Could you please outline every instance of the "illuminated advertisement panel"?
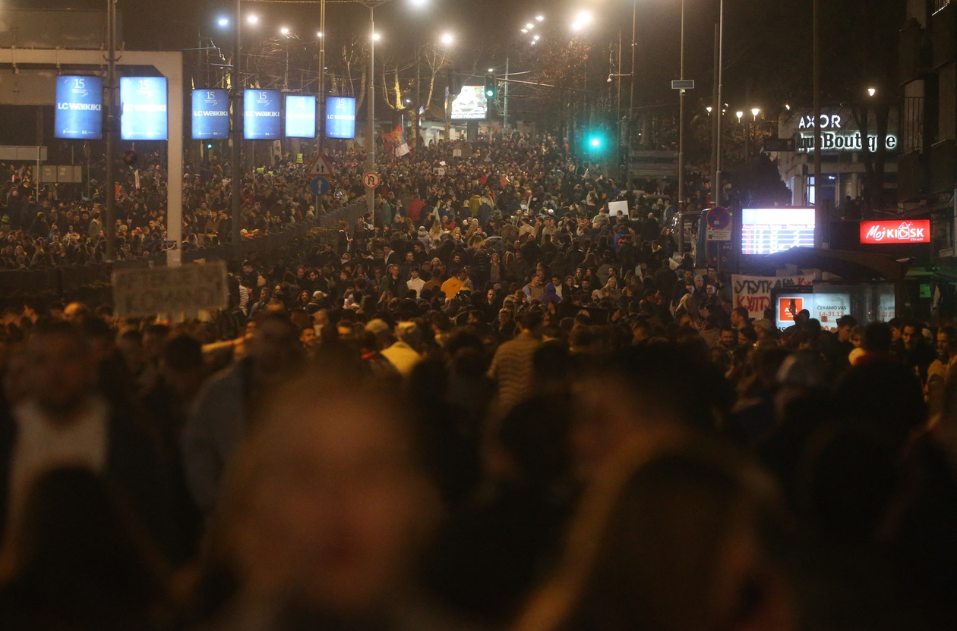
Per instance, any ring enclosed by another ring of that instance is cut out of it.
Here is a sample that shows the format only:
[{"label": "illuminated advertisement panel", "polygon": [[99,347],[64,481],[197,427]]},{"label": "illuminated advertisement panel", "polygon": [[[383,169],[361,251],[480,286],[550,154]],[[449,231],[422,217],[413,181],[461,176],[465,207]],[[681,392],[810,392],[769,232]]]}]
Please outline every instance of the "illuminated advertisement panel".
[{"label": "illuminated advertisement panel", "polygon": [[870,221],[861,222],[860,229],[860,243],[865,244],[898,244],[931,243],[931,220],[897,221]]},{"label": "illuminated advertisement panel", "polygon": [[310,96],[287,95],[285,99],[286,112],[285,121],[285,136],[291,138],[316,138],[316,97]]},{"label": "illuminated advertisement panel", "polygon": [[276,90],[244,90],[244,138],[248,140],[278,140],[281,136],[281,105],[280,92]]},{"label": "illuminated advertisement panel", "polygon": [[450,116],[451,120],[483,120],[487,117],[488,101],[481,86],[463,86],[460,93],[452,102]]},{"label": "illuminated advertisement panel", "polygon": [[56,91],[55,136],[59,139],[74,139],[94,140],[102,138],[102,78],[94,76],[69,76],[57,76]]},{"label": "illuminated advertisement panel", "polygon": [[167,79],[163,77],[121,77],[120,82],[121,124],[121,136],[123,140],[168,140],[168,130]]},{"label": "illuminated advertisement panel", "polygon": [[815,210],[811,208],[764,208],[760,209],[742,209],[742,255],[765,255],[787,250],[793,247],[815,247]]},{"label": "illuminated advertisement panel", "polygon": [[356,98],[332,97],[326,100],[326,137],[336,139],[354,139],[356,128]]},{"label": "illuminated advertisement panel", "polygon": [[192,93],[192,136],[193,140],[225,139],[229,138],[230,124],[229,97],[227,89],[208,89],[204,90],[194,89]]}]

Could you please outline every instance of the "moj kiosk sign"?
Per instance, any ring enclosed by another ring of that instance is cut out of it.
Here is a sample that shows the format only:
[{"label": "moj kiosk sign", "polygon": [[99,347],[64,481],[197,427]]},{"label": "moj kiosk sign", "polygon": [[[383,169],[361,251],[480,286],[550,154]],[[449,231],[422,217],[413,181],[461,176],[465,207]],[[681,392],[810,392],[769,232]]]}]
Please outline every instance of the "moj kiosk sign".
[{"label": "moj kiosk sign", "polygon": [[[828,152],[862,152],[865,145],[860,131],[855,129],[853,124],[846,126],[847,122],[842,114],[821,114],[820,121],[822,150]],[[815,140],[814,136],[815,120],[814,115],[805,115],[800,118],[798,125],[798,133],[796,139],[796,152],[807,153],[813,151],[815,147]],[[885,139],[885,146],[888,151],[895,151],[899,143],[896,135],[888,133]],[[874,153],[878,147],[878,135],[874,133],[867,136],[866,143],[867,148]]]}]

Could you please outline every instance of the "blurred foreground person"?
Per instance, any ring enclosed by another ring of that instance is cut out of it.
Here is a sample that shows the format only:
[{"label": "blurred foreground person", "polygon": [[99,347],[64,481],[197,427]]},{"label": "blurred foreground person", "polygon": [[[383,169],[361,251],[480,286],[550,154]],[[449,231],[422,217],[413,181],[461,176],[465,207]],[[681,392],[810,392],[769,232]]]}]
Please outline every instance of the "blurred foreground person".
[{"label": "blurred foreground person", "polygon": [[758,471],[695,442],[637,459],[623,458],[604,471],[583,503],[561,570],[532,602],[516,628],[520,631],[616,631],[628,629],[647,631],[723,631],[742,630],[781,631],[797,629],[792,589],[769,557],[767,540],[782,532],[773,486]]},{"label": "blurred foreground person", "polygon": [[53,322],[37,327],[27,346],[28,395],[11,409],[0,409],[0,536],[9,523],[15,522],[28,497],[28,491],[36,478],[52,468],[67,466],[83,466],[104,477],[132,507],[135,515],[148,530],[154,541],[170,558],[178,558],[180,553],[171,501],[169,480],[159,458],[157,449],[146,430],[132,417],[129,408],[114,405],[96,388],[96,372],[89,345],[75,325],[64,322]]},{"label": "blurred foreground person", "polygon": [[428,539],[439,514],[439,499],[420,462],[411,422],[402,415],[403,407],[385,395],[353,382],[347,386],[327,373],[310,372],[274,390],[255,423],[256,429],[241,449],[225,491],[218,522],[213,529],[212,555],[234,572],[235,595],[216,628],[288,630],[299,629],[429,629],[450,626],[437,618],[416,590],[411,579],[418,552]]},{"label": "blurred foreground person", "polygon": [[0,561],[0,628],[12,631],[133,631],[172,628],[172,601],[155,552],[99,476],[82,466],[48,470],[31,485],[24,506],[9,536]]}]

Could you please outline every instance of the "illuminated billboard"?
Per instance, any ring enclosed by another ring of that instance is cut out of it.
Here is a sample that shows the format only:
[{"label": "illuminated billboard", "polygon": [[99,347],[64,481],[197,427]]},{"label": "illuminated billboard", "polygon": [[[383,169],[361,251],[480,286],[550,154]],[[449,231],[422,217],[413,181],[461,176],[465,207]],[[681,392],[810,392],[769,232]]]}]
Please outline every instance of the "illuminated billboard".
[{"label": "illuminated billboard", "polygon": [[280,92],[276,90],[244,90],[244,138],[248,140],[278,140],[281,136],[281,105]]},{"label": "illuminated billboard", "polygon": [[286,95],[285,102],[286,111],[285,124],[285,136],[291,138],[316,138],[316,96]]},{"label": "illuminated billboard", "polygon": [[356,98],[331,97],[326,100],[326,137],[336,139],[354,139],[356,128]]},{"label": "illuminated billboard", "polygon": [[192,93],[192,136],[193,140],[224,139],[229,138],[230,124],[229,97],[227,89],[210,89],[204,90],[194,89]]},{"label": "illuminated billboard", "polygon": [[836,328],[838,319],[847,315],[851,315],[851,299],[849,294],[841,293],[809,293],[787,294],[782,293],[777,296],[776,309],[776,327],[783,330],[795,324],[795,316],[802,310],[808,310],[811,318],[817,319],[824,330],[831,330]]},{"label": "illuminated billboard", "polygon": [[895,221],[865,221],[860,224],[860,243],[865,244],[898,244],[931,243],[931,224],[930,220],[903,221],[897,220]]},{"label": "illuminated billboard", "polygon": [[458,96],[452,101],[450,117],[451,120],[484,120],[487,116],[488,102],[483,90],[483,86],[463,86]]},{"label": "illuminated billboard", "polygon": [[121,126],[121,136],[123,140],[168,140],[168,130],[167,79],[163,77],[121,77],[120,82]]},{"label": "illuminated billboard", "polygon": [[815,247],[815,210],[811,208],[762,208],[762,209],[742,209],[742,255],[765,255],[787,250],[793,247]]},{"label": "illuminated billboard", "polygon": [[65,76],[57,76],[56,89],[55,136],[59,139],[73,139],[96,140],[102,138],[102,78],[94,76]]}]

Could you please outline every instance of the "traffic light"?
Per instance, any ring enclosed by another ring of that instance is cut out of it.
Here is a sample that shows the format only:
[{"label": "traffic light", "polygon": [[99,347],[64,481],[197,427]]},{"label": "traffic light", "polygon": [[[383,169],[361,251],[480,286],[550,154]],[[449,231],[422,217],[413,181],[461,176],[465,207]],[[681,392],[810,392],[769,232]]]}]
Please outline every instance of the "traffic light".
[{"label": "traffic light", "polygon": [[485,78],[485,95],[487,99],[495,99],[497,91],[497,86],[495,78],[493,74],[487,74]]},{"label": "traffic light", "polygon": [[591,132],[586,137],[586,144],[587,150],[593,153],[598,153],[603,150],[605,143],[605,137],[599,132]]}]

